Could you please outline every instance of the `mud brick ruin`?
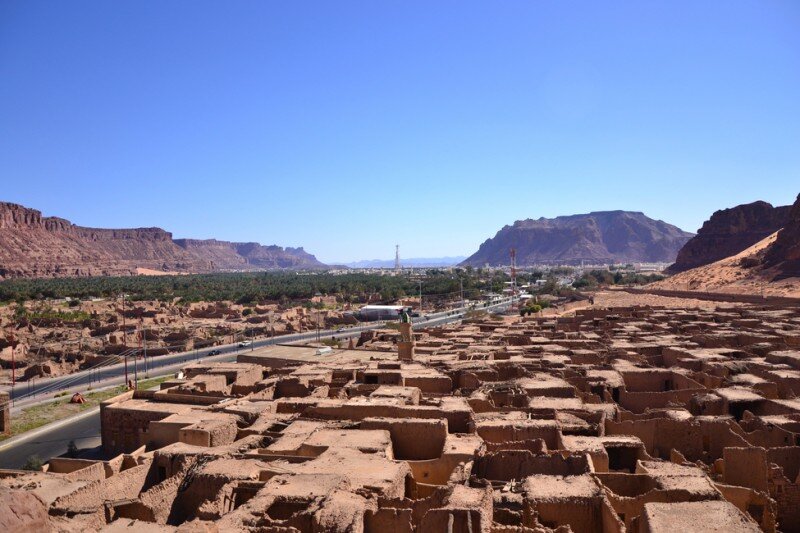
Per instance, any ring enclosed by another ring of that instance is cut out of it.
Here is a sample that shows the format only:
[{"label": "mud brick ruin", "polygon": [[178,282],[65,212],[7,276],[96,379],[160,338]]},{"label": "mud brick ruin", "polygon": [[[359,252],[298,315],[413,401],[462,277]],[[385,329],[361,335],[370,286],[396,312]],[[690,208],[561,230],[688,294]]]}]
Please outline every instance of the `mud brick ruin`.
[{"label": "mud brick ruin", "polygon": [[546,531],[672,533],[676,531],[800,531],[800,328],[800,309],[742,305],[714,310],[638,307],[578,310],[572,317],[473,319],[459,325],[413,332],[413,358],[398,359],[397,344],[407,332],[384,330],[363,335],[356,348],[319,356],[316,348],[279,346],[246,353],[237,363],[191,364],[182,378],[165,382],[159,391],[132,391],[102,405],[102,441],[110,461],[55,458],[40,472],[3,471],[0,475],[0,506],[7,529],[24,524],[32,531],[65,531],[444,532],[526,533]]}]

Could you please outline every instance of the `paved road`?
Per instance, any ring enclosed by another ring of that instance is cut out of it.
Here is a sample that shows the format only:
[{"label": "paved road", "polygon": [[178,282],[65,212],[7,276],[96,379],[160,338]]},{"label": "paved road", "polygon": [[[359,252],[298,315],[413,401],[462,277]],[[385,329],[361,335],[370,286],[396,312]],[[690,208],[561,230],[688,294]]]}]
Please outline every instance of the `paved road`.
[{"label": "paved road", "polygon": [[[0,468],[20,468],[30,455],[36,455],[45,461],[65,453],[70,441],[74,441],[77,447],[83,449],[94,448],[100,445],[100,417],[98,412],[71,423],[55,427],[27,439],[17,441],[10,445],[4,446],[0,441]],[[162,356],[155,361],[159,361],[163,358],[169,358],[169,362],[151,369],[151,376],[168,373],[179,370],[185,363],[194,359],[194,351],[170,356]],[[457,321],[463,318],[463,310],[454,310],[416,319],[414,322],[425,327],[434,327]],[[316,331],[311,334],[293,335],[255,341],[255,346],[264,346],[279,342],[283,343],[295,340],[316,338]],[[232,351],[219,356],[207,357],[208,361],[217,361],[234,360],[241,351],[235,347],[229,347]],[[335,336],[343,338],[360,334],[361,329],[352,328],[344,332],[325,332],[324,336]],[[496,311],[508,308],[508,301],[488,307],[488,310]],[[111,374],[112,378],[124,381],[124,367],[123,374]],[[207,356],[208,350],[198,350],[198,357]],[[368,329],[380,327],[380,323],[363,328]],[[44,402],[40,395],[37,403]],[[35,399],[31,399],[19,403],[26,403]]]},{"label": "paved road", "polygon": [[100,416],[98,411],[86,417],[78,419],[71,423],[51,430],[19,442],[0,450],[0,468],[20,469],[30,456],[36,455],[44,461],[65,454],[70,441],[74,441],[76,446],[81,449],[92,449],[101,445],[100,428]]},{"label": "paved road", "polygon": [[[65,391],[69,393],[84,392],[90,387],[96,388],[125,383],[126,372],[124,363],[80,371],[69,375],[53,378],[43,378],[17,384],[12,390],[6,386],[5,390],[10,393],[15,410],[32,405],[52,400],[53,394]],[[129,357],[127,367],[128,379],[134,379],[134,372],[141,379],[146,374],[152,376],[163,375],[177,370],[190,361],[208,357],[212,349],[223,352],[209,361],[233,361],[239,353],[256,348],[281,343],[315,340],[318,335],[316,331],[302,333],[292,334],[254,340],[251,347],[243,349],[234,344],[213,347],[174,354],[144,358]],[[414,319],[415,324],[427,327],[433,327],[460,319],[466,309],[457,309],[449,311],[431,314]],[[357,336],[363,331],[382,327],[384,322],[376,322],[338,330],[323,330],[319,332],[319,338],[330,338],[335,337],[341,339]],[[498,310],[508,306],[508,301],[488,306],[488,310]]]}]

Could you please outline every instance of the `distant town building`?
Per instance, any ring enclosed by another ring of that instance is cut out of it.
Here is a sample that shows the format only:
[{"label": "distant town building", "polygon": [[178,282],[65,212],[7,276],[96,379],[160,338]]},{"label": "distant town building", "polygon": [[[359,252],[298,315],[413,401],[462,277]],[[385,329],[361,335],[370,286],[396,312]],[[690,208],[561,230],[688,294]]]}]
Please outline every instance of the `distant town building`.
[{"label": "distant town building", "polygon": [[412,309],[410,306],[394,305],[366,305],[361,308],[358,313],[358,319],[368,321],[375,320],[397,320],[405,309],[409,314]]}]

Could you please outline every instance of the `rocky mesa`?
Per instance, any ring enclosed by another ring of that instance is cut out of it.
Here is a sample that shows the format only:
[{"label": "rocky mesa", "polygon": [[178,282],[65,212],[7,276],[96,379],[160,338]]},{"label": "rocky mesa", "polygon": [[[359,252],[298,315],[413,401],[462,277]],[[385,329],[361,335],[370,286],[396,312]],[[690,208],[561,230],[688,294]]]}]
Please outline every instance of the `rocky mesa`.
[{"label": "rocky mesa", "polygon": [[800,193],[790,209],[788,219],[783,228],[779,231],[775,242],[766,253],[764,261],[765,266],[777,269],[781,278],[792,277],[800,277]]},{"label": "rocky mesa", "polygon": [[0,202],[0,278],[25,277],[63,277],[105,275],[131,275],[142,269],[160,272],[196,273],[227,270],[245,270],[289,268],[304,269],[325,268],[324,264],[300,248],[283,248],[279,246],[263,246],[257,243],[240,243],[212,240],[173,239],[171,233],[159,228],[107,229],[81,227],[59,217],[43,217],[40,211],[12,203]]},{"label": "rocky mesa", "polygon": [[791,206],[783,206],[775,207],[764,201],[755,202],[717,211],[705,222],[698,232],[679,252],[675,263],[668,268],[669,273],[677,273],[712,263],[737,254],[759,242],[784,227],[789,219]]},{"label": "rocky mesa", "polygon": [[[690,291],[705,291],[719,293],[760,294],[769,296],[800,297],[800,194],[794,205],[783,208],[774,208],[762,201],[717,212],[703,227],[730,228],[727,232],[719,232],[715,235],[708,230],[706,242],[694,239],[686,245],[700,251],[705,250],[703,256],[693,251],[691,255],[680,252],[679,258],[706,258],[718,255],[712,248],[715,242],[722,249],[736,249],[764,229],[770,217],[787,214],[782,226],[755,243],[724,258],[680,271],[666,279],[650,285],[651,289]],[[755,210],[761,212],[763,216],[751,216]],[[736,222],[726,226],[719,221]]]},{"label": "rocky mesa", "polygon": [[463,262],[464,266],[503,265],[509,263],[509,250],[513,247],[517,252],[517,261],[520,266],[538,263],[577,263],[584,261],[601,263],[624,262],[673,262],[680,248],[694,235],[663,221],[651,219],[642,213],[617,210],[575,215],[517,221],[511,226],[505,226],[493,237],[481,244],[478,251]]}]

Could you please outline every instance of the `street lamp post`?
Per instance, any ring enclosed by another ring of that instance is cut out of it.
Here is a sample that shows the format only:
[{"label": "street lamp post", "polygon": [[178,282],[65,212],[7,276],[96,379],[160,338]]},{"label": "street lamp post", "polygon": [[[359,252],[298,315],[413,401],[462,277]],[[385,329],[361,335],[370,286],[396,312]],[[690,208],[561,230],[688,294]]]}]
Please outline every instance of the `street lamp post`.
[{"label": "street lamp post", "polygon": [[146,334],[146,330],[143,326],[142,328],[143,346],[143,353],[146,377],[147,377],[148,371],[147,355]]},{"label": "street lamp post", "polygon": [[126,351],[123,351],[124,366],[125,378],[125,383],[127,387],[129,382],[128,375],[128,371],[127,358],[128,356]]},{"label": "street lamp post", "polygon": [[134,356],[134,388],[135,390],[138,386],[138,366],[137,362],[138,356]]}]

